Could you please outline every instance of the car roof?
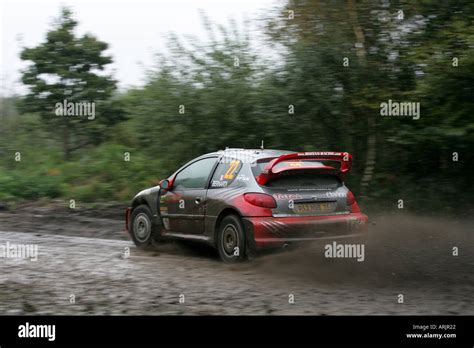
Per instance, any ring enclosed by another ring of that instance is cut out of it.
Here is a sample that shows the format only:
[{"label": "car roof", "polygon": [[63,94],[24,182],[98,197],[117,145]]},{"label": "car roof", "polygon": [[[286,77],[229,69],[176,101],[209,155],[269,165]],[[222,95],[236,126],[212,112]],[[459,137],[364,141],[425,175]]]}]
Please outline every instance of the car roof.
[{"label": "car roof", "polygon": [[274,149],[254,149],[232,148],[227,148],[219,151],[206,154],[199,157],[205,157],[215,155],[219,156],[221,155],[238,159],[247,159],[251,157],[255,159],[267,158],[278,157],[287,154],[294,153],[295,151],[280,150]]}]

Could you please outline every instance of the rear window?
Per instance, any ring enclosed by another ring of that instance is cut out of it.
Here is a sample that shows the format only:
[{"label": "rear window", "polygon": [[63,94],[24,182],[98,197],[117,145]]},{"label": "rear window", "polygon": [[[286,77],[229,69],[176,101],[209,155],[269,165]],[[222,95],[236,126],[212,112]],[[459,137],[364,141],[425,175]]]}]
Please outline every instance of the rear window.
[{"label": "rear window", "polygon": [[324,190],[332,190],[337,188],[342,185],[342,183],[338,176],[328,173],[320,173],[313,171],[301,170],[303,171],[290,171],[281,173],[275,178],[269,182],[265,186],[279,188],[308,188]]}]

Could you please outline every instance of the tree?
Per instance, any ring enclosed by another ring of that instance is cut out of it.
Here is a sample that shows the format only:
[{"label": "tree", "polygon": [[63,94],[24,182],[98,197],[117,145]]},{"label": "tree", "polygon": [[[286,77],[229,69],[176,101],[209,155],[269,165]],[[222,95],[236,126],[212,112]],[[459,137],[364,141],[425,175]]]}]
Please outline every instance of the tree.
[{"label": "tree", "polygon": [[[36,47],[23,49],[20,58],[31,63],[22,74],[22,82],[29,87],[29,92],[23,100],[20,106],[22,111],[31,112],[37,112],[52,135],[61,138],[64,157],[66,161],[74,151],[91,144],[99,144],[104,138],[108,127],[124,119],[124,115],[120,108],[113,104],[110,99],[116,88],[116,83],[113,78],[105,73],[106,66],[112,63],[112,58],[103,54],[108,47],[107,44],[88,34],[77,38],[74,31],[78,23],[73,17],[71,10],[63,7],[59,18],[52,29],[46,36],[46,41]],[[90,107],[87,115],[78,115],[60,116],[55,112],[61,105],[78,106],[78,110],[84,111],[86,105]]]},{"label": "tree", "polygon": [[193,38],[182,40],[175,36],[171,36],[168,44],[169,54],[159,56],[157,67],[155,71],[150,72],[148,83],[142,88],[130,92],[127,97],[128,111],[136,125],[140,139],[140,145],[145,151],[161,160],[162,168],[174,169],[185,161],[203,153],[231,147],[245,147],[256,148],[266,136],[263,125],[267,122],[265,113],[260,104],[262,91],[258,88],[260,76],[265,72],[257,56],[251,49],[249,33],[239,31],[235,23],[228,29],[212,25],[205,20],[207,32],[211,40],[207,42]]},{"label": "tree", "polygon": [[[374,202],[395,193],[413,199],[412,206],[432,207],[435,201],[447,207],[451,202],[459,202],[459,194],[453,194],[465,187],[471,187],[468,176],[462,174],[471,172],[473,122],[472,111],[472,80],[473,58],[472,50],[474,6],[461,0],[451,0],[443,2],[429,1],[408,3],[403,1],[378,2],[349,0],[334,4],[323,1],[291,0],[276,9],[279,14],[267,21],[267,32],[272,43],[278,43],[283,48],[285,63],[278,80],[280,95],[295,101],[297,110],[295,127],[300,126],[298,139],[303,145],[312,142],[316,147],[333,148],[339,146],[355,155],[355,174],[361,177],[361,192]],[[422,119],[415,121],[404,118],[381,118],[380,105],[388,99],[421,103]],[[451,159],[456,151],[463,155],[458,164]],[[421,182],[426,191],[419,195]],[[342,63],[344,58],[350,63],[345,68]],[[333,98],[339,94],[339,102]]]}]

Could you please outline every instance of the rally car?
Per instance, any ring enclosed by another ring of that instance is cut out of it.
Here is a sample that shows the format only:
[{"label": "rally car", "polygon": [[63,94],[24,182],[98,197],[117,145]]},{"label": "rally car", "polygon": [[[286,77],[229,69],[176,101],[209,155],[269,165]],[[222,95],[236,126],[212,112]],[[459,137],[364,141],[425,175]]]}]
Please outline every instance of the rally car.
[{"label": "rally car", "polygon": [[155,241],[170,237],[203,242],[215,247],[224,262],[237,262],[266,248],[285,246],[292,243],[304,243],[317,240],[351,239],[366,236],[368,217],[362,213],[353,194],[344,184],[344,177],[351,168],[352,156],[345,152],[296,152],[264,149],[227,149],[221,151],[205,154],[186,163],[168,178],[161,181],[158,186],[142,191],[135,196],[126,212],[126,227],[137,247],[146,249]]}]

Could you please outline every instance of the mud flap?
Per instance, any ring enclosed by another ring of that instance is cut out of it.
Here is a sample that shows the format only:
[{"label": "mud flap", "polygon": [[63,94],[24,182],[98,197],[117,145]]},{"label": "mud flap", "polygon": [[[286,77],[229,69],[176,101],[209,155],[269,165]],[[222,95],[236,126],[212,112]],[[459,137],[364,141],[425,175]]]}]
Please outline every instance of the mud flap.
[{"label": "mud flap", "polygon": [[254,237],[253,226],[251,222],[244,218],[242,220],[244,227],[244,231],[246,238],[246,255],[249,260],[255,259],[258,255],[258,251],[256,245],[256,243]]}]

